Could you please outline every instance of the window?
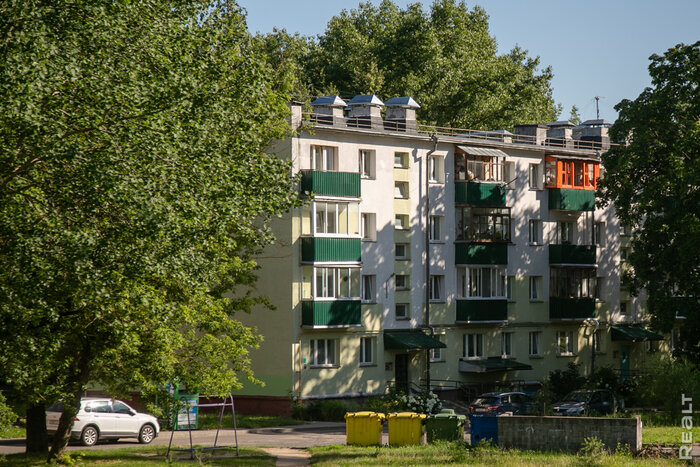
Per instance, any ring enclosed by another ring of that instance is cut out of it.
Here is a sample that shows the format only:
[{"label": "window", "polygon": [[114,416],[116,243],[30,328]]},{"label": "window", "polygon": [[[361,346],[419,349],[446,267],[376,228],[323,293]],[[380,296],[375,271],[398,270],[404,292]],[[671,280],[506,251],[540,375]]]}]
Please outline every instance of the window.
[{"label": "window", "polygon": [[409,319],[409,304],[405,303],[397,303],[395,306],[395,317],[400,320]]},{"label": "window", "polygon": [[436,183],[444,183],[444,158],[440,156],[431,156],[429,159],[429,182]]},{"label": "window", "polygon": [[568,356],[574,354],[574,338],[573,331],[557,331],[557,349],[558,355],[564,355]]},{"label": "window", "polygon": [[340,298],[347,299],[359,297],[359,290],[360,268],[334,267],[317,267],[314,274],[316,294],[314,298]]},{"label": "window", "polygon": [[529,299],[532,301],[537,301],[542,300],[542,293],[541,289],[542,285],[542,276],[529,276]]},{"label": "window", "polygon": [[548,186],[555,187],[557,183],[556,162],[555,160],[545,160],[545,185]]},{"label": "window", "polygon": [[529,356],[540,356],[540,341],[541,331],[534,331],[529,333]]},{"label": "window", "polygon": [[515,175],[515,163],[513,162],[505,162],[504,167],[504,180],[507,184],[515,180],[516,176]]},{"label": "window", "polygon": [[311,169],[319,171],[338,171],[338,166],[337,151],[335,147],[319,146],[311,146]]},{"label": "window", "polygon": [[397,168],[408,168],[409,162],[409,154],[406,152],[396,152],[394,155],[394,167]]},{"label": "window", "polygon": [[397,290],[406,290],[408,289],[410,284],[410,280],[408,275],[396,275],[395,278],[395,285]]},{"label": "window", "polygon": [[508,301],[513,301],[515,300],[514,295],[513,288],[515,280],[515,276],[509,276],[507,277],[506,286],[506,297]]},{"label": "window", "polygon": [[496,241],[507,242],[511,240],[510,225],[510,208],[488,208],[466,207],[456,207],[457,240],[480,241]]},{"label": "window", "polygon": [[430,286],[429,297],[431,301],[441,302],[445,300],[444,292],[443,287],[444,280],[444,276],[440,275],[430,275]]},{"label": "window", "polygon": [[596,288],[596,272],[595,268],[558,267],[550,267],[550,296],[560,298],[595,298]]},{"label": "window", "polygon": [[362,300],[368,302],[376,302],[376,275],[362,275]]},{"label": "window", "polygon": [[593,344],[594,350],[597,354],[602,352],[602,331],[599,329],[594,332],[593,339]]},{"label": "window", "polygon": [[464,334],[463,351],[463,356],[466,358],[483,358],[483,334]]},{"label": "window", "polygon": [[621,235],[624,236],[631,236],[632,230],[631,226],[628,224],[622,224],[622,228]]},{"label": "window", "polygon": [[124,414],[131,415],[132,413],[130,408],[125,404],[121,402],[117,401],[113,401],[113,412],[119,414]]},{"label": "window", "polygon": [[409,244],[403,243],[399,243],[395,244],[395,259],[398,260],[404,260],[409,259]]},{"label": "window", "polygon": [[624,262],[628,261],[629,257],[630,251],[629,247],[623,247],[621,248],[620,249],[620,258],[622,262]]},{"label": "window", "polygon": [[375,363],[374,357],[375,339],[374,337],[361,337],[360,354],[360,365],[374,365]]},{"label": "window", "polygon": [[359,203],[327,202],[314,202],[313,206],[315,214],[314,219],[314,233],[319,234],[344,235],[359,235]]},{"label": "window", "polygon": [[547,156],[545,160],[545,184],[549,187],[568,187],[591,190],[596,188],[596,178],[599,165],[595,163],[584,161],[558,160]]},{"label": "window", "polygon": [[501,354],[502,358],[504,358],[512,356],[512,334],[514,333],[508,332],[501,332]]},{"label": "window", "polygon": [[528,239],[529,243],[534,244],[542,244],[541,227],[541,221],[537,219],[530,219],[529,222],[529,235]]},{"label": "window", "polygon": [[362,239],[366,241],[376,241],[376,213],[363,213],[361,217],[361,231]]},{"label": "window", "polygon": [[441,228],[442,220],[443,216],[436,216],[434,215],[429,217],[429,231],[430,241],[438,242],[442,241]]},{"label": "window", "polygon": [[593,239],[594,245],[603,247],[605,238],[604,236],[605,230],[605,222],[595,222],[593,226]]},{"label": "window", "polygon": [[499,182],[504,182],[504,173],[505,157],[500,157],[484,156],[468,155],[462,152],[455,153],[455,172],[457,180],[468,181],[476,181],[480,182],[484,181]]},{"label": "window", "polygon": [[395,182],[395,186],[394,197],[398,199],[408,199],[409,197],[409,187],[408,182]]},{"label": "window", "polygon": [[540,164],[529,164],[529,170],[528,175],[529,173],[528,184],[530,189],[541,189],[540,174]]},{"label": "window", "polygon": [[325,366],[325,367],[337,365],[336,354],[336,339],[316,339],[310,341],[310,359],[309,359],[311,366]]},{"label": "window", "polygon": [[620,313],[623,315],[627,315],[629,311],[629,302],[625,301],[621,302],[620,303]]},{"label": "window", "polygon": [[395,217],[395,229],[404,230],[408,229],[409,228],[409,224],[408,215],[398,214]]},{"label": "window", "polygon": [[360,173],[362,178],[373,179],[375,178],[375,152],[370,150],[359,150],[359,161]]},{"label": "window", "polygon": [[506,298],[507,279],[505,267],[471,267],[467,268],[458,268],[458,291],[460,296],[464,298]]},{"label": "window", "polygon": [[557,235],[559,244],[572,244],[574,236],[574,224],[571,222],[565,221],[561,221],[557,223]]},{"label": "window", "polygon": [[[442,361],[442,348],[431,348],[429,354],[431,363],[432,362],[437,362]],[[434,339],[441,341],[439,342],[444,342],[444,336],[442,335],[433,335]]]}]

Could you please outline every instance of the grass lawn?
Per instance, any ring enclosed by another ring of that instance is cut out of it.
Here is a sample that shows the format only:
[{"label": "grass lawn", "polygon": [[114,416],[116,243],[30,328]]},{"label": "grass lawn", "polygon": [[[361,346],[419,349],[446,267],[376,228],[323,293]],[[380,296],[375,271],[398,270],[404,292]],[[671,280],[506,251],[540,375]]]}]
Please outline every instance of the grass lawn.
[{"label": "grass lawn", "polygon": [[646,459],[636,458],[628,454],[601,454],[591,457],[557,453],[547,453],[515,450],[503,451],[490,447],[471,448],[461,443],[441,443],[443,444],[400,447],[369,447],[337,446],[315,447],[309,449],[312,454],[312,462],[313,466],[388,465],[435,466],[452,465],[531,466],[535,467],[548,466],[587,466],[591,465],[612,466],[670,466],[681,465],[680,461],[673,459]]},{"label": "grass lawn", "polygon": [[[237,427],[242,429],[294,425],[305,424],[307,422],[287,417],[252,415],[248,415],[236,414],[236,423]],[[219,418],[219,414],[199,414],[198,425],[200,429],[217,429]],[[222,428],[233,428],[233,419],[229,412],[222,417]]]},{"label": "grass lawn", "polygon": [[[239,465],[269,467],[275,467],[275,458],[270,456],[262,450],[253,448],[240,448],[238,457],[235,456],[235,450],[223,450],[199,452],[195,453],[195,461],[191,460],[189,452],[171,452],[171,461],[165,457],[167,446],[149,446],[147,447],[134,447],[109,450],[98,450],[72,451],[68,452],[64,464],[74,466],[97,465],[104,464],[126,466],[149,466],[167,464],[173,466],[211,465]],[[47,466],[45,456],[28,458],[23,454],[0,456],[0,466]]]},{"label": "grass lawn", "polygon": [[[680,445],[682,433],[685,431],[680,424],[677,426],[642,426],[642,443],[667,444]],[[692,429],[692,440],[700,440],[700,426],[695,425]]]}]

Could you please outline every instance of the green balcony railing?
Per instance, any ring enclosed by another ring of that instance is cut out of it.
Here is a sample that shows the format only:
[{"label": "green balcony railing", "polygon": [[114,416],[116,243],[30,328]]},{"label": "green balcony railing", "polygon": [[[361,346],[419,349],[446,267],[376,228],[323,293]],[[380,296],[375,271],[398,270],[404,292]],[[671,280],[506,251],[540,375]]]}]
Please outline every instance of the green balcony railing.
[{"label": "green balcony railing", "polygon": [[302,192],[312,192],[318,195],[359,198],[361,196],[360,181],[360,173],[338,172],[332,172],[308,170],[302,171],[301,188]]},{"label": "green balcony railing", "polygon": [[549,198],[549,209],[558,210],[583,211],[593,211],[595,208],[595,191],[591,190],[558,188],[548,188]]},{"label": "green balcony railing", "polygon": [[507,300],[457,300],[456,319],[457,322],[492,321],[507,321]]},{"label": "green balcony railing", "polygon": [[506,189],[505,185],[497,183],[457,182],[455,184],[455,203],[466,204],[481,206],[505,206],[506,200]]},{"label": "green balcony railing", "polygon": [[496,265],[508,265],[508,248],[506,243],[455,243],[455,264]]},{"label": "green balcony railing", "polygon": [[302,326],[336,326],[341,327],[361,324],[361,300],[339,300],[337,301],[302,301]]},{"label": "green balcony railing", "polygon": [[301,258],[303,262],[340,261],[350,261],[357,262],[361,261],[361,238],[341,238],[301,237]]},{"label": "green balcony railing", "polygon": [[595,300],[592,298],[566,298],[550,297],[549,302],[549,314],[550,320],[565,319],[583,319],[595,316]]},{"label": "green balcony railing", "polygon": [[560,244],[549,244],[549,264],[581,264],[590,265],[596,263],[596,247],[593,245],[582,245]]}]

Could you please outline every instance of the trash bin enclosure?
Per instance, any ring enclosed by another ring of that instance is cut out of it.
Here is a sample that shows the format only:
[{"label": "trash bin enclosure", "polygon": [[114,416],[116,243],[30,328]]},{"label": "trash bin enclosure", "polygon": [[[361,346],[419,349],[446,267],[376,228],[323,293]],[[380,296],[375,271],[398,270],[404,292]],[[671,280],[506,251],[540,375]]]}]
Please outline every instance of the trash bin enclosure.
[{"label": "trash bin enclosure", "polygon": [[498,417],[492,416],[476,415],[472,415],[470,419],[470,424],[471,444],[474,445],[482,441],[489,440],[495,444],[498,442]]},{"label": "trash bin enclosure", "polygon": [[464,440],[464,425],[466,418],[464,415],[456,415],[452,409],[443,409],[439,414],[428,416],[425,423],[425,429],[427,436],[427,442],[431,443],[442,440],[447,441]]},{"label": "trash bin enclosure", "polygon": [[422,444],[422,438],[424,430],[423,422],[427,415],[411,412],[401,412],[387,415],[389,445],[395,446],[408,445],[415,445]]},{"label": "trash bin enclosure", "polygon": [[385,417],[385,414],[367,411],[361,411],[363,412],[345,413],[346,427],[346,444],[351,445],[369,446],[372,445],[381,445],[382,423]]}]

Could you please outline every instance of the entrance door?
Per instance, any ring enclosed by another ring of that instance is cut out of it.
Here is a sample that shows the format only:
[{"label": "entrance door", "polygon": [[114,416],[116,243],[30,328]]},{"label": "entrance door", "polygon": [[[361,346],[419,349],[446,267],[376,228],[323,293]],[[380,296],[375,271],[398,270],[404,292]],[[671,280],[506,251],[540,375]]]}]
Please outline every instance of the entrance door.
[{"label": "entrance door", "polygon": [[409,354],[397,354],[395,357],[395,379],[396,389],[403,392],[407,394],[409,389],[408,380],[408,370]]},{"label": "entrance door", "polygon": [[620,349],[620,373],[622,379],[627,379],[629,376],[630,363],[629,346],[622,346]]}]

